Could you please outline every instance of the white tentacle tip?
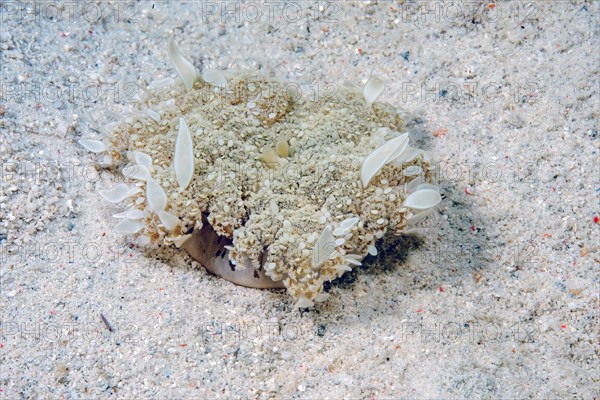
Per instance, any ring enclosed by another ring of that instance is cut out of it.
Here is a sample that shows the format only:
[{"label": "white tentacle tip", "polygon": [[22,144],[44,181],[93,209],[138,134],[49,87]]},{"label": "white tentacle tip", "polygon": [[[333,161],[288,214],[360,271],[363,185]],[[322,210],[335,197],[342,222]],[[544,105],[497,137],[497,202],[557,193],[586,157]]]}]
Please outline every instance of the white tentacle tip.
[{"label": "white tentacle tip", "polygon": [[158,183],[154,178],[148,178],[146,185],[146,196],[150,210],[157,214],[165,208],[167,204],[167,196],[164,190]]},{"label": "white tentacle tip", "polygon": [[180,219],[176,216],[170,213],[163,210],[162,210],[157,213],[161,222],[167,230],[168,231],[172,231],[181,223]]},{"label": "white tentacle tip", "polygon": [[121,183],[110,189],[104,190],[99,190],[99,194],[106,200],[112,203],[117,203],[121,201],[130,196],[130,192],[131,188],[125,183]]},{"label": "white tentacle tip", "polygon": [[96,153],[100,153],[108,150],[109,149],[107,145],[101,141],[97,140],[89,139],[81,139],[77,142],[88,150],[88,151]]},{"label": "white tentacle tip", "polygon": [[311,307],[314,305],[313,301],[312,301],[305,296],[300,296],[298,299],[298,300],[295,305],[298,308],[306,308]]},{"label": "white tentacle tip", "polygon": [[180,187],[183,189],[187,188],[192,179],[194,172],[194,158],[192,137],[188,127],[183,117],[181,117],[179,123],[179,130],[175,145],[174,158],[174,167],[176,178]]},{"label": "white tentacle tip", "polygon": [[386,142],[365,157],[361,170],[361,179],[363,188],[366,188],[373,177],[391,160],[401,154],[408,145],[409,141],[408,133],[405,133]]},{"label": "white tentacle tip", "polygon": [[186,241],[192,237],[192,234],[185,234],[187,235],[183,235],[175,239],[173,243],[174,243],[177,248],[181,248],[181,247]]},{"label": "white tentacle tip", "polygon": [[150,177],[150,173],[148,168],[142,165],[132,164],[124,167],[122,171],[123,175],[127,178],[145,181]]},{"label": "white tentacle tip", "polygon": [[428,216],[434,213],[435,209],[436,208],[430,208],[415,214],[410,218],[406,221],[408,226],[411,227],[415,226],[417,224],[423,220]]},{"label": "white tentacle tip", "polygon": [[154,121],[159,122],[161,121],[161,117],[159,113],[151,109],[147,109],[146,111],[147,113]]},{"label": "white tentacle tip", "polygon": [[149,169],[151,168],[153,162],[152,158],[148,154],[138,151],[133,155],[137,164],[145,167]]},{"label": "white tentacle tip", "polygon": [[332,233],[330,226],[326,226],[320,236],[313,250],[312,263],[312,268],[316,269],[320,267],[331,255],[335,250],[336,245],[335,243],[335,239]]},{"label": "white tentacle tip", "polygon": [[404,200],[403,205],[404,207],[421,210],[432,208],[438,205],[441,201],[441,196],[439,192],[431,188],[426,188],[415,191],[411,194]]},{"label": "white tentacle tip", "polygon": [[196,79],[198,75],[196,70],[192,63],[184,57],[178,48],[175,44],[172,37],[170,37],[168,45],[168,53],[171,60],[173,64],[184,84],[187,90],[191,90]]},{"label": "white tentacle tip", "polygon": [[202,75],[203,80],[208,83],[217,86],[221,88],[227,88],[227,80],[225,74],[221,71],[217,69],[206,69]]},{"label": "white tentacle tip", "polygon": [[363,89],[363,96],[367,104],[370,106],[379,98],[385,88],[385,83],[381,80],[375,76],[371,76],[366,83]]},{"label": "white tentacle tip", "polygon": [[358,217],[350,217],[352,218],[348,218],[341,222],[339,227],[347,232],[355,226],[360,220]]},{"label": "white tentacle tip", "polygon": [[115,231],[118,233],[127,234],[134,234],[140,231],[144,226],[143,222],[128,219],[124,219],[118,223],[115,227]]}]

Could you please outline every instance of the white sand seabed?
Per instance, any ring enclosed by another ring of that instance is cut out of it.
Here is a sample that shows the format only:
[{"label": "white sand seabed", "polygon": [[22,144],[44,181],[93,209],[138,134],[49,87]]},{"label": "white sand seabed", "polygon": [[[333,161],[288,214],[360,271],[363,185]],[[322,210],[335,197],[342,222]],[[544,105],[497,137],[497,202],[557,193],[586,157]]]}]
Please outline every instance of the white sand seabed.
[{"label": "white sand seabed", "polygon": [[[198,398],[425,399],[478,398],[591,399],[598,397],[598,303],[600,159],[598,130],[600,1],[426,2],[186,2],[89,2],[1,1],[0,6],[0,144],[2,167],[0,202],[0,399],[31,398]],[[139,88],[159,79],[176,76],[165,50],[170,34],[198,68],[260,70],[301,88],[306,95],[321,95],[347,80],[364,83],[372,73],[386,80],[382,99],[404,109],[411,139],[431,152],[438,167],[438,181],[443,197],[437,217],[425,220],[416,236],[387,237],[378,254],[330,289],[330,300],[311,311],[297,311],[287,293],[239,288],[206,273],[182,253],[145,254],[113,231],[117,209],[103,201],[96,190],[112,187],[117,179],[109,170],[96,170],[94,158],[76,142],[95,135],[87,116],[106,124],[122,113]]]}]

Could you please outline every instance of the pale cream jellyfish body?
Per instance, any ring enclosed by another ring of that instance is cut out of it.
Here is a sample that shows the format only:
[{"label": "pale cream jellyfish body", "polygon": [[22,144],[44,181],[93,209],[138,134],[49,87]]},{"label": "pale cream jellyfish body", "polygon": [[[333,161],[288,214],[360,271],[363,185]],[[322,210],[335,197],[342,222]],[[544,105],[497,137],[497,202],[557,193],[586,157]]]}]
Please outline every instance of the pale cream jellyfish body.
[{"label": "pale cream jellyfish body", "polygon": [[294,95],[282,84],[259,75],[233,73],[211,69],[199,74],[171,40],[167,51],[181,79],[180,83],[168,79],[152,83],[138,110],[103,129],[104,139],[81,139],[80,144],[90,151],[104,155],[102,161],[107,167],[120,169],[127,182],[99,192],[108,202],[126,204],[128,208],[117,214],[116,232],[134,236],[141,246],[174,245],[185,250],[211,272],[239,285],[263,288],[285,287],[295,300],[298,307],[308,307],[327,298],[323,285],[359,265],[366,254],[377,254],[376,241],[389,230],[399,234],[412,227],[435,210],[441,199],[438,188],[431,183],[433,174],[427,153],[409,146],[409,133],[400,133],[404,123],[392,106],[377,101],[385,86],[381,80],[371,76],[363,88],[348,83],[334,95],[316,102]]}]

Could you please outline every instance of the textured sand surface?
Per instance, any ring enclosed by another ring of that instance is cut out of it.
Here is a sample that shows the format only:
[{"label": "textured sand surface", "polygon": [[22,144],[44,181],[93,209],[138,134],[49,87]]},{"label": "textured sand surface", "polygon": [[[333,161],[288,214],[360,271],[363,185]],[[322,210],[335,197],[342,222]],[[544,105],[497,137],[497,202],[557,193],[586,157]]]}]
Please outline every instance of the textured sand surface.
[{"label": "textured sand surface", "polygon": [[[600,5],[598,1],[508,2],[387,2],[339,3],[139,2],[134,3],[60,2],[13,2],[0,2],[0,141],[2,169],[0,196],[0,399],[31,398],[331,398],[477,398],[598,399],[598,271],[600,264],[599,53]],[[427,220],[416,236],[388,237],[380,246],[380,254],[330,288],[331,300],[311,311],[297,311],[287,293],[240,288],[209,275],[182,253],[145,254],[111,231],[118,208],[105,204],[96,190],[114,186],[115,176],[99,168],[76,140],[96,135],[87,116],[105,124],[121,113],[136,92],[153,80],[175,75],[165,48],[171,33],[199,70],[208,67],[263,71],[302,88],[306,95],[320,95],[347,81],[364,82],[372,73],[388,81],[383,99],[405,109],[410,137],[437,160],[443,199],[438,217]]]}]

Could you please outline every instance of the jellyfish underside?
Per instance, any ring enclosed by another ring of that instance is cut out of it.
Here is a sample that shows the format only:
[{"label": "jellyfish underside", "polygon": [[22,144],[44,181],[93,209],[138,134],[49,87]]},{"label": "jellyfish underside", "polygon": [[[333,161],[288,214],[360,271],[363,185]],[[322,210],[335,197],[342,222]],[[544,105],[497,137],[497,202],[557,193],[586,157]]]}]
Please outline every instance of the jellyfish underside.
[{"label": "jellyfish underside", "polygon": [[[223,236],[219,236],[208,222],[204,216],[204,223],[202,229],[194,231],[189,239],[184,243],[182,247],[189,255],[203,266],[209,272],[219,277],[237,285],[253,288],[268,289],[283,289],[284,285],[282,281],[275,281],[268,277],[263,270],[254,268],[248,263],[243,269],[235,265],[229,260],[227,246],[232,244],[231,239]],[[266,253],[262,256],[266,260]]]}]

